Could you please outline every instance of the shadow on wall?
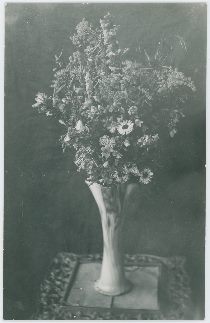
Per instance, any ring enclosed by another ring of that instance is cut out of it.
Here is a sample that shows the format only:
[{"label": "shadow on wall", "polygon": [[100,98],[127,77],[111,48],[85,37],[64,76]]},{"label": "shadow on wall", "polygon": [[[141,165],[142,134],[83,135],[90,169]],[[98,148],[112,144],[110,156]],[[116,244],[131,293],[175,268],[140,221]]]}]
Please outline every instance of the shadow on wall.
[{"label": "shadow on wall", "polygon": [[205,194],[205,84],[206,52],[206,5],[200,4],[67,4],[6,4],[5,69],[5,210],[4,233],[4,319],[27,319],[35,307],[40,284],[53,257],[60,251],[69,251],[77,253],[93,253],[102,251],[102,235],[98,211],[92,196],[80,175],[76,172],[70,152],[63,154],[58,140],[63,131],[62,126],[37,114],[31,107],[34,102],[34,96],[41,89],[47,89],[51,79],[54,55],[62,49],[69,55],[72,49],[69,37],[78,22],[85,17],[94,24],[109,11],[116,19],[116,23],[121,26],[119,34],[121,47],[131,47],[130,54],[138,59],[138,44],[151,51],[161,37],[181,35],[186,42],[187,53],[176,47],[174,56],[176,64],[194,79],[197,89],[197,96],[187,109],[187,116],[182,122],[178,133],[173,141],[166,140],[162,155],[162,166],[153,183],[147,186],[141,186],[132,198],[127,208],[127,217],[125,237],[125,250],[129,253],[141,252],[167,256],[178,254],[186,256],[194,290],[194,301],[198,309],[198,319],[204,316],[204,250],[205,228],[204,198]]}]

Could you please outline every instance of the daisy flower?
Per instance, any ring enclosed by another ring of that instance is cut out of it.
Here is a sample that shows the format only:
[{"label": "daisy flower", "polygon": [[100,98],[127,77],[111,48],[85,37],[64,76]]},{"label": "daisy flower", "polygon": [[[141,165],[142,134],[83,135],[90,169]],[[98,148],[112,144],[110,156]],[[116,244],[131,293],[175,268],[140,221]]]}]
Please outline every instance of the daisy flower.
[{"label": "daisy flower", "polygon": [[126,120],[122,122],[121,123],[117,128],[118,132],[123,135],[126,135],[130,133],[131,131],[132,133],[133,127],[134,124],[129,120]]},{"label": "daisy flower", "polygon": [[150,169],[146,168],[141,172],[140,171],[139,177],[139,181],[143,183],[144,184],[148,184],[151,180],[153,176],[153,172]]}]

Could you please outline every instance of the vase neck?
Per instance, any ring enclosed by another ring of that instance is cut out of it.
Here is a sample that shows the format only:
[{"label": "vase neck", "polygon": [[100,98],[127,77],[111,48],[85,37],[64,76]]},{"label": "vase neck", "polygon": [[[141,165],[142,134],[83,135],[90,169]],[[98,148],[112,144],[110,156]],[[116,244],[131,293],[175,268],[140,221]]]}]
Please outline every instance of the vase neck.
[{"label": "vase neck", "polygon": [[120,185],[114,185],[110,187],[105,187],[97,183],[92,183],[94,184],[89,185],[89,187],[94,197],[99,209],[101,216],[101,217],[105,217],[106,214],[112,214],[113,216],[118,218],[123,216],[122,211],[123,206],[124,196],[125,195]]}]

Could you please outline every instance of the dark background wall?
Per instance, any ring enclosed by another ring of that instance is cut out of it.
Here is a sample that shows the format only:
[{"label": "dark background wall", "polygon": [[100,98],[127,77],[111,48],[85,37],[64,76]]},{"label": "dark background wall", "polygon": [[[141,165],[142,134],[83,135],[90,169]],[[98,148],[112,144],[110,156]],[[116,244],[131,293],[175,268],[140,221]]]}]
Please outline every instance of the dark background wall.
[{"label": "dark background wall", "polygon": [[93,253],[102,251],[102,235],[97,207],[86,185],[75,170],[70,153],[63,154],[58,141],[63,129],[61,125],[36,113],[31,107],[34,102],[34,96],[39,90],[47,91],[52,75],[54,56],[64,49],[68,56],[73,50],[69,37],[76,25],[84,17],[94,24],[109,11],[115,16],[116,24],[121,25],[119,38],[121,47],[130,47],[132,56],[138,59],[138,52],[135,48],[140,44],[150,52],[155,48],[157,41],[163,37],[182,36],[186,43],[187,53],[179,45],[174,48],[175,64],[194,80],[197,90],[195,97],[186,108],[187,116],[180,122],[178,135],[172,140],[167,138],[162,155],[162,166],[153,183],[147,186],[141,186],[133,196],[128,206],[125,239],[125,252],[134,253],[139,252],[165,256],[182,255],[187,256],[187,266],[190,273],[197,318],[202,318],[204,307],[204,253],[205,231],[205,79],[206,57],[206,6],[202,4],[34,4],[7,4],[6,9],[5,68],[5,203],[4,234],[4,318],[27,318],[34,308],[40,283],[53,257],[60,251],[69,251],[79,253]]}]

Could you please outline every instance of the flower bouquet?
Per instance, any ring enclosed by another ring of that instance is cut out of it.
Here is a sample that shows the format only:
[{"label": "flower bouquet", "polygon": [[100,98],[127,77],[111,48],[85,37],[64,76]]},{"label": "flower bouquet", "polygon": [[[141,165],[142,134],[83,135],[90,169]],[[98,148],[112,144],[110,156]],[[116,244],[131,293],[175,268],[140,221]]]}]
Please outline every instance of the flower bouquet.
[{"label": "flower bouquet", "polygon": [[152,60],[145,51],[147,62],[143,63],[126,59],[128,49],[121,49],[117,37],[118,26],[114,25],[110,14],[107,14],[95,28],[84,19],[77,25],[75,34],[70,38],[76,49],[66,62],[62,57],[62,53],[56,57],[56,65],[54,69],[54,77],[51,85],[52,89],[51,94],[38,93],[35,100],[34,108],[48,116],[57,118],[58,122],[64,126],[65,132],[60,139],[63,149],[69,148],[74,150],[76,169],[83,174],[98,205],[102,221],[104,247],[101,276],[94,286],[99,292],[110,295],[116,295],[124,293],[130,289],[130,283],[125,279],[123,267],[123,257],[120,251],[121,245],[123,217],[122,212],[122,202],[128,195],[133,183],[148,184],[153,178],[153,165],[150,157],[152,152],[156,147],[161,139],[161,134],[165,131],[172,137],[177,133],[177,124],[184,115],[182,110],[189,96],[195,91],[195,87],[190,77],[187,77],[175,67],[166,64],[159,47]]}]

